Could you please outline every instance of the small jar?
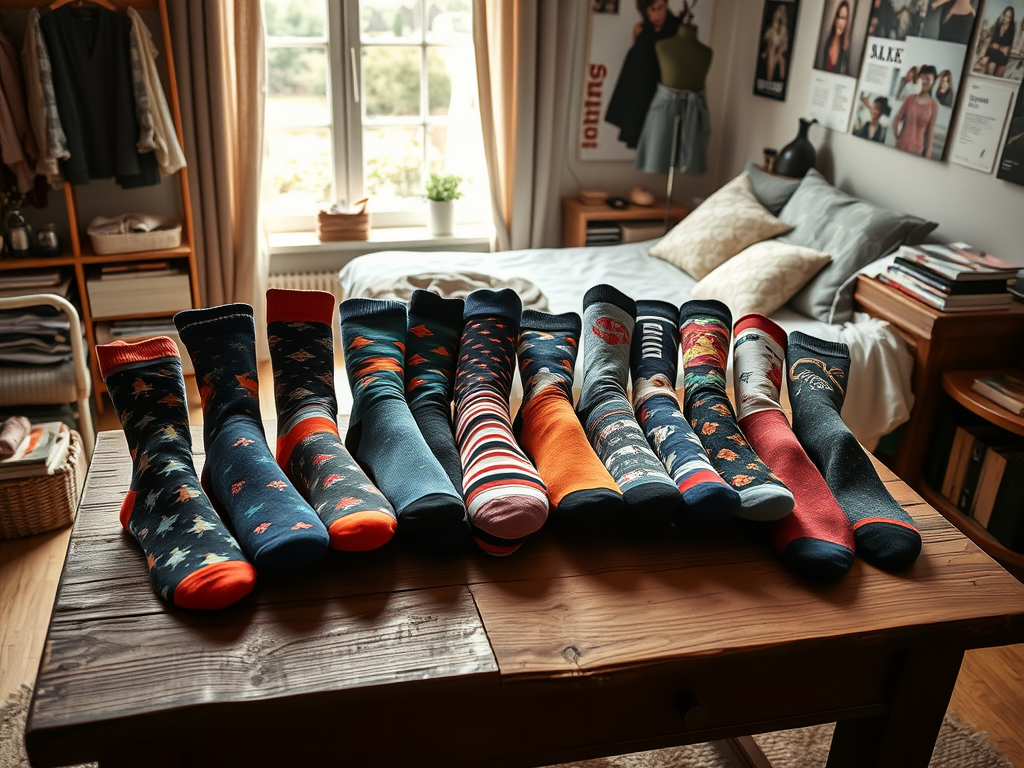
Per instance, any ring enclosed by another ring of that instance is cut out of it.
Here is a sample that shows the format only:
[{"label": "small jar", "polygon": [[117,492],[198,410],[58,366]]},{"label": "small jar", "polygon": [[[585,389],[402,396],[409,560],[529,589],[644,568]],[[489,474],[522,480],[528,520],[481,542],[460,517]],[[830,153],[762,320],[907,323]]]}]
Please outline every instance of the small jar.
[{"label": "small jar", "polygon": [[59,238],[54,224],[51,222],[43,225],[36,234],[33,249],[36,255],[45,257],[54,256],[59,256],[61,253],[61,247]]},{"label": "small jar", "polygon": [[5,237],[7,241],[8,252],[10,256],[26,257],[31,255],[31,230],[26,220],[18,210],[11,210],[6,213],[4,220]]}]

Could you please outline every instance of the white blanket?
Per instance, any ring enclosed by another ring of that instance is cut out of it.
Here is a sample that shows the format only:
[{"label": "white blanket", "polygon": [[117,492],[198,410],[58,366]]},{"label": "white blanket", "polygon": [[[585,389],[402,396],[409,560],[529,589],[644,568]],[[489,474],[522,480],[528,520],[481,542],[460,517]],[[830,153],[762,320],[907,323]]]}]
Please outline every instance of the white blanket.
[{"label": "white blanket", "polygon": [[[474,254],[458,252],[381,252],[358,257],[342,268],[339,277],[344,298],[364,296],[369,286],[387,279],[432,272],[475,271],[503,278],[523,277],[536,284],[547,297],[551,313],[582,312],[582,299],[592,285],[607,283],[636,299],[659,299],[678,305],[689,299],[694,279],[665,261],[647,255],[653,241],[623,245],[557,249],[531,249],[490,254]],[[909,351],[887,323],[858,313],[852,323],[830,326],[784,307],[771,317],[788,332],[799,331],[828,340],[845,342],[851,350],[851,375],[842,418],[869,450],[877,444],[878,439],[908,419],[913,400],[910,384],[913,361]],[[577,366],[576,390],[578,395],[582,365]],[[518,381],[514,384],[513,396],[522,396]]]}]

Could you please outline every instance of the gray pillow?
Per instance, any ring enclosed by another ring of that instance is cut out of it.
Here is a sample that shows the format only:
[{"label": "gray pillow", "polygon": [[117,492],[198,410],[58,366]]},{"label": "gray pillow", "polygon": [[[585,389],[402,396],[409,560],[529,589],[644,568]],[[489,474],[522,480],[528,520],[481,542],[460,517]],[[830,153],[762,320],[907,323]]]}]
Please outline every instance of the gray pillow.
[{"label": "gray pillow", "polygon": [[780,219],[795,228],[779,238],[785,242],[813,249],[831,255],[832,259],[789,303],[791,307],[806,315],[825,322],[839,324],[852,319],[855,281],[851,279],[862,267],[890,253],[903,244],[919,244],[938,224],[867,202],[838,190],[827,182],[821,174],[812,169],[801,181],[797,189],[779,214]]},{"label": "gray pillow", "polygon": [[760,203],[774,215],[777,216],[799,186],[802,179],[778,176],[768,173],[752,163],[748,163],[744,170],[749,175],[754,194]]}]

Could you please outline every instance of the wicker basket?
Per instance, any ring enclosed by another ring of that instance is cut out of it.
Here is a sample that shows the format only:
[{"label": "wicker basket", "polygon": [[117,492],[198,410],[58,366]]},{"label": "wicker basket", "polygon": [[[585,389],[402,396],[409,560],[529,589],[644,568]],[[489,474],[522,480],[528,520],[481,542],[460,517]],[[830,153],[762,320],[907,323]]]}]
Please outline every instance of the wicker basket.
[{"label": "wicker basket", "polygon": [[72,430],[68,454],[63,465],[50,475],[9,479],[0,483],[0,540],[18,538],[41,533],[69,525],[73,522],[84,483],[87,465],[80,436],[77,431]]},{"label": "wicker basket", "polygon": [[356,202],[353,206],[353,211],[349,213],[336,213],[325,210],[318,211],[316,223],[316,230],[318,238],[321,242],[346,241],[365,241],[369,239],[370,225],[370,215],[367,211],[368,197]]},{"label": "wicker basket", "polygon": [[113,234],[102,234],[87,230],[95,253],[99,255],[108,255],[146,251],[154,251],[175,248],[181,244],[182,234],[182,228],[180,222],[169,220],[164,228],[143,232],[136,232]]}]

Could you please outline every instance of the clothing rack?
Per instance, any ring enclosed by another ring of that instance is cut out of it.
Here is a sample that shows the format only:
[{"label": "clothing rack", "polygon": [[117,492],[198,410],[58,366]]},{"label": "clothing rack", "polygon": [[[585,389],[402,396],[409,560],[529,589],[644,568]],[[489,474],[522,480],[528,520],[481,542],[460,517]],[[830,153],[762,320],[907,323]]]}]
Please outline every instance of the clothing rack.
[{"label": "clothing rack", "polygon": [[[174,248],[154,251],[145,251],[104,256],[93,253],[90,245],[82,246],[79,227],[77,191],[69,182],[64,182],[64,195],[70,231],[70,252],[57,257],[43,257],[0,260],[0,271],[67,266],[73,266],[82,310],[82,318],[89,350],[93,349],[96,343],[96,323],[118,320],[146,318],[145,314],[96,318],[90,311],[85,269],[90,266],[141,261],[187,259],[192,308],[200,308],[199,282],[195,245],[194,226],[187,166],[176,173],[180,187],[183,224],[182,244]],[[184,152],[185,144],[166,0],[110,0],[118,9],[159,10],[168,86],[169,106],[179,144]],[[104,409],[103,395],[105,388],[95,356],[90,356],[90,370],[93,380],[94,401],[98,412],[102,413]],[[0,10],[15,9],[48,8],[53,0],[0,0]],[[166,311],[150,316],[165,316]]]}]

